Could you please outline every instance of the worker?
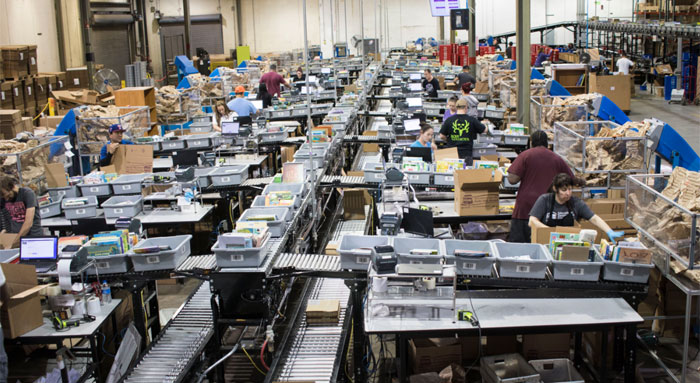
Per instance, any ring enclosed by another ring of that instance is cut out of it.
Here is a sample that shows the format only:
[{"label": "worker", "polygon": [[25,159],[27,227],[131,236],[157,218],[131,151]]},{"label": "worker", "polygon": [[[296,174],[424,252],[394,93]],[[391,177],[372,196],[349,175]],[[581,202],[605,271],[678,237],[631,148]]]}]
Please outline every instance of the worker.
[{"label": "worker", "polygon": [[514,59],[513,56],[513,52],[512,48],[513,46],[513,42],[509,42],[508,45],[508,47],[506,51],[506,57],[509,59]]},{"label": "worker", "polygon": [[259,82],[265,84],[269,93],[274,96],[279,96],[281,92],[280,89],[280,84],[284,85],[290,88],[291,87],[277,71],[277,64],[270,64],[270,70],[261,77]]},{"label": "worker", "polygon": [[430,148],[433,152],[437,150],[437,145],[433,142],[434,134],[434,128],[430,124],[426,123],[421,123],[420,135],[419,135],[417,140],[410,145],[410,147],[415,147]]},{"label": "worker", "polygon": [[452,96],[448,99],[447,106],[447,107],[443,116],[442,122],[443,122],[448,118],[456,114],[456,104],[458,100],[458,96]]},{"label": "worker", "polygon": [[112,164],[112,158],[117,149],[121,145],[133,145],[134,143],[129,140],[123,139],[124,130],[121,125],[117,124],[112,124],[109,129],[109,142],[102,147],[100,154],[100,159],[99,166],[106,166]]},{"label": "worker", "polygon": [[19,246],[21,237],[38,237],[43,235],[43,231],[41,227],[41,218],[39,212],[36,194],[31,189],[19,186],[17,181],[13,176],[3,175],[0,179],[0,210],[2,213],[2,233],[15,233],[17,234],[13,242],[13,247]]},{"label": "worker", "polygon": [[232,115],[232,111],[228,108],[227,104],[220,100],[216,102],[214,113],[215,111],[215,122],[213,125],[213,130],[218,131],[216,132],[221,132],[221,121],[230,119]]},{"label": "worker", "polygon": [[531,228],[539,228],[561,226],[574,226],[574,222],[582,218],[588,220],[607,235],[613,242],[617,239],[623,236],[624,232],[612,230],[606,222],[598,216],[580,199],[576,197],[572,197],[572,191],[574,184],[573,180],[567,173],[559,173],[554,177],[548,193],[542,195],[538,198],[529,214],[529,224]]},{"label": "worker", "polygon": [[424,74],[425,78],[422,83],[423,90],[427,93],[428,97],[433,98],[437,98],[438,94],[438,90],[440,90],[439,82],[432,74],[431,69],[425,69]]},{"label": "worker", "polygon": [[538,47],[537,52],[536,61],[535,59],[534,67],[542,67],[543,62],[548,60],[550,56],[542,51],[544,50],[540,47]]},{"label": "worker", "polygon": [[235,98],[228,102],[227,105],[230,110],[234,112],[241,117],[248,117],[252,114],[257,114],[258,111],[251,101],[245,99],[245,88],[239,84],[234,90]]},{"label": "worker", "polygon": [[616,64],[617,70],[620,74],[625,75],[629,75],[630,73],[630,69],[635,66],[634,62],[628,59],[626,53],[623,52],[621,55],[621,58],[617,60]]},{"label": "worker", "polygon": [[455,77],[454,85],[458,86],[458,89],[461,89],[464,84],[470,82],[468,83],[472,83],[473,87],[476,83],[476,79],[469,72],[469,67],[468,65],[464,65],[462,69],[462,72],[458,74],[456,78]]},{"label": "worker", "polygon": [[530,135],[530,149],[521,152],[508,169],[507,176],[509,182],[514,185],[520,182],[511,221],[511,226],[508,242],[530,243],[531,239],[531,232],[529,224],[529,214],[535,202],[539,196],[545,193],[554,176],[560,173],[564,173],[574,178],[573,173],[562,157],[548,149],[548,136],[543,130],[537,130]]},{"label": "worker", "polygon": [[468,82],[463,85],[461,89],[461,98],[467,102],[467,110],[466,114],[474,118],[478,118],[478,109],[479,101],[475,96],[471,95],[471,91],[473,87],[473,84]]},{"label": "worker", "polygon": [[442,125],[440,132],[441,139],[446,142],[450,146],[456,146],[458,150],[458,154],[460,158],[465,160],[465,164],[470,167],[473,163],[472,153],[473,147],[473,142],[477,139],[477,134],[485,132],[485,126],[475,118],[466,115],[467,107],[467,101],[464,99],[459,99],[456,104],[457,108],[457,114],[448,118]]},{"label": "worker", "polygon": [[272,106],[272,95],[268,92],[266,84],[262,83],[260,83],[258,87],[258,93],[256,99],[258,100],[262,100],[263,104],[263,109],[267,108],[271,106]]}]

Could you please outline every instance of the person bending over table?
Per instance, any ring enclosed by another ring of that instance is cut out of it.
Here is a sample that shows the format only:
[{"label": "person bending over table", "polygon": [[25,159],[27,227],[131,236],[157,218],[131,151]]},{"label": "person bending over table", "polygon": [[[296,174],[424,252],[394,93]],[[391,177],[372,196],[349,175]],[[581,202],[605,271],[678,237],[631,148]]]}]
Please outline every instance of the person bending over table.
[{"label": "person bending over table", "polygon": [[135,144],[132,141],[123,139],[123,134],[125,130],[118,124],[112,124],[109,129],[109,142],[102,147],[100,154],[100,166],[107,166],[111,164],[113,155],[117,149],[121,145],[131,145]]},{"label": "person bending over table", "polygon": [[574,222],[583,218],[588,220],[605,233],[613,242],[625,233],[621,231],[613,231],[605,221],[591,211],[591,210],[581,199],[572,196],[572,191],[574,183],[571,177],[565,173],[560,173],[555,176],[550,187],[550,192],[542,195],[538,198],[530,212],[529,223],[531,228],[539,228],[559,226],[574,226]]},{"label": "person bending over table", "polygon": [[3,175],[0,179],[0,212],[2,215],[2,233],[17,233],[12,246],[19,246],[20,238],[26,236],[36,237],[44,235],[41,226],[41,218],[39,212],[36,194],[30,188],[20,187],[14,177]]}]

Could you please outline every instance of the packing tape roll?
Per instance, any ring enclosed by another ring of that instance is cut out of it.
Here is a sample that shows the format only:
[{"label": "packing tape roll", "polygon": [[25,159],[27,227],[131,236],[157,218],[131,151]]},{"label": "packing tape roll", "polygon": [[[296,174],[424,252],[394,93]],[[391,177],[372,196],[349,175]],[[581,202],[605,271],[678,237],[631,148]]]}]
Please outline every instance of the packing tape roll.
[{"label": "packing tape roll", "polygon": [[593,244],[597,235],[597,231],[595,230],[588,229],[584,229],[580,231],[580,240],[583,241]]},{"label": "packing tape roll", "polygon": [[100,301],[97,297],[92,297],[87,300],[87,311],[88,315],[95,316],[97,316],[101,314],[101,308]]},{"label": "packing tape roll", "polygon": [[75,301],[74,305],[72,310],[73,316],[79,317],[83,317],[85,313],[85,302],[84,300],[80,298],[76,298]]},{"label": "packing tape roll", "polygon": [[72,285],[71,281],[72,279],[70,273],[71,259],[62,259],[58,261],[57,270],[60,288],[67,291],[72,291]]},{"label": "packing tape roll", "polygon": [[46,296],[49,297],[61,295],[61,287],[58,285],[50,285],[52,286],[48,286],[45,290]]}]

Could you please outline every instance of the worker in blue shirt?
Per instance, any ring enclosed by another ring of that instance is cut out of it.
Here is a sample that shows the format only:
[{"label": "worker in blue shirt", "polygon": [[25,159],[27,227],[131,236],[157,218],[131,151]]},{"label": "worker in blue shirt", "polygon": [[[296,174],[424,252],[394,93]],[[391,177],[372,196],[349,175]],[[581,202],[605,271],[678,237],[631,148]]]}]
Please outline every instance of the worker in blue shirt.
[{"label": "worker in blue shirt", "polygon": [[542,48],[538,48],[538,53],[535,60],[534,67],[540,67],[542,66],[542,62],[547,61],[550,57],[549,55],[543,52]]},{"label": "worker in blue shirt", "polygon": [[430,148],[434,151],[437,150],[437,145],[433,142],[434,134],[434,128],[429,124],[425,123],[421,123],[421,131],[419,136],[417,140],[410,145],[410,147],[417,147]]},{"label": "worker in blue shirt", "polygon": [[257,108],[248,100],[244,98],[245,92],[245,88],[242,86],[237,86],[234,91],[235,95],[235,98],[228,102],[227,106],[231,111],[236,112],[237,115],[241,117],[247,117],[257,113]]},{"label": "worker in blue shirt", "polygon": [[101,150],[100,155],[100,166],[106,166],[111,164],[113,156],[117,149],[121,145],[131,145],[135,144],[132,141],[123,139],[124,130],[121,125],[117,124],[112,124],[109,129],[109,142],[104,145]]}]

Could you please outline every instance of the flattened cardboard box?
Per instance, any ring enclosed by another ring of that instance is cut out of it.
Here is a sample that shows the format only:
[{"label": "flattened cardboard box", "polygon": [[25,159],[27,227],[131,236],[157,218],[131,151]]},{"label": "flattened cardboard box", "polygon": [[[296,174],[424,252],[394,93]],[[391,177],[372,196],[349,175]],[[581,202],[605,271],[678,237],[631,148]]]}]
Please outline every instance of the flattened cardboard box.
[{"label": "flattened cardboard box", "polygon": [[151,173],[153,169],[153,145],[120,145],[113,157],[112,163],[115,167],[118,174],[132,174]]},{"label": "flattened cardboard box", "polygon": [[499,214],[499,189],[502,179],[502,175],[500,171],[495,171],[488,169],[466,169],[454,171],[455,198],[454,200],[455,206],[455,212],[461,216]]},{"label": "flattened cardboard box", "polygon": [[0,289],[3,305],[1,311],[2,329],[6,338],[15,338],[43,325],[43,320],[40,301],[38,294],[45,286],[37,286],[37,280],[35,267],[30,265],[12,264],[0,264],[6,279],[5,285]]}]

